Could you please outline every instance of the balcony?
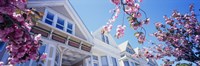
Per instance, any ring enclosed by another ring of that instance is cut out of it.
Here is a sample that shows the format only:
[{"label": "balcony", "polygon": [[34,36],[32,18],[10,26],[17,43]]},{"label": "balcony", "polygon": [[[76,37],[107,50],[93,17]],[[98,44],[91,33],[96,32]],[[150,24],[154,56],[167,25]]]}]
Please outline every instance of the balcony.
[{"label": "balcony", "polygon": [[66,32],[62,31],[58,29],[43,22],[39,21],[39,23],[38,21],[34,27],[33,25],[31,32],[37,34],[41,34],[42,36],[50,39],[65,45],[74,48],[88,52],[90,52],[92,47],[92,44],[89,42],[85,40],[75,36]]}]

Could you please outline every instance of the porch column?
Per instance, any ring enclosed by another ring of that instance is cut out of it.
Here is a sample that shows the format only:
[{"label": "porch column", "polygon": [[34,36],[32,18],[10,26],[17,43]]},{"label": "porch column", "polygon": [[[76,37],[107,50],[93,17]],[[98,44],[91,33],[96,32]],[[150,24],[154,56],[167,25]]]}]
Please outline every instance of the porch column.
[{"label": "porch column", "polygon": [[48,39],[51,39],[52,38],[52,34],[54,30],[52,28],[48,37]]},{"label": "porch column", "polygon": [[83,42],[81,40],[80,44],[79,49],[81,49]]},{"label": "porch column", "polygon": [[66,41],[65,43],[67,46],[70,38],[70,37],[71,36],[68,36]]},{"label": "porch column", "polygon": [[62,60],[64,52],[64,51],[68,50],[66,48],[65,49],[61,51],[60,58],[60,65],[58,66],[62,66]]}]

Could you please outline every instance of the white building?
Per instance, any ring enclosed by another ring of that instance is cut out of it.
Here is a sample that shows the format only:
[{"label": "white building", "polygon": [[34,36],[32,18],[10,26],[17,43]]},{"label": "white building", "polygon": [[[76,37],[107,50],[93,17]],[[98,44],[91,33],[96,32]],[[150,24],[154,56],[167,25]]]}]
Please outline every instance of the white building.
[{"label": "white building", "polygon": [[142,53],[144,52],[142,51],[138,48],[133,49],[128,41],[126,41],[117,46],[120,48],[121,54],[120,52],[121,57],[119,61],[120,61],[120,66],[158,66],[156,62],[154,62],[156,61],[152,59],[148,59],[143,56],[142,56],[138,58],[134,57],[133,54],[137,54],[144,55]]},{"label": "white building", "polygon": [[136,59],[138,58],[134,58],[133,55],[135,52],[134,50],[128,41],[126,41],[118,45],[119,49],[120,47],[121,54],[120,52],[121,57],[119,61],[120,61],[120,66],[141,66],[138,64],[140,64],[138,60]]},{"label": "white building", "polygon": [[140,57],[136,59],[139,61],[140,66],[158,66],[157,61],[156,63],[155,59],[149,59],[145,58],[144,53],[144,51],[140,49],[138,47],[134,49],[135,53],[139,55],[140,55]]},{"label": "white building", "polygon": [[[38,11],[44,14],[42,19],[36,22],[36,25],[31,29],[32,33],[38,34],[36,33],[42,34],[42,41],[44,45],[40,48],[41,53],[44,52],[48,53],[47,54],[46,62],[42,63],[38,63],[41,64],[44,66],[87,66],[85,65],[90,66],[88,60],[92,54],[91,51],[93,44],[93,38],[89,31],[88,31],[86,27],[81,20],[72,7],[69,1],[67,0],[29,0],[28,3],[28,8],[34,8]],[[34,66],[38,65],[35,61],[31,60],[31,61],[24,64],[18,64],[18,66]]]},{"label": "white building", "polygon": [[[47,57],[45,62],[37,62],[33,60],[30,61],[22,64],[17,64],[16,66],[47,66],[124,66],[123,62],[128,59],[129,66],[138,65],[142,66],[140,62],[136,60],[131,57],[131,54],[135,53],[135,52],[128,42],[124,42],[125,46],[119,46],[118,48],[117,44],[113,38],[110,34],[101,34],[101,29],[99,29],[91,34],[87,29],[86,27],[71,5],[69,1],[70,0],[28,0],[28,8],[34,8],[38,11],[44,14],[42,18],[35,23],[36,25],[31,29],[32,34],[38,34],[38,33],[42,35],[42,40],[43,46],[41,46],[39,52],[42,53],[47,53]],[[5,49],[6,44],[2,42],[0,42],[0,61],[7,63],[8,54]]]},{"label": "white building", "polygon": [[109,34],[103,34],[101,33],[101,29],[99,29],[93,33],[92,34],[94,37],[93,42],[94,40],[94,46],[92,50],[93,58],[93,66],[119,66],[119,62],[118,60],[120,57],[120,52],[119,48],[118,48],[116,43],[112,36]]}]

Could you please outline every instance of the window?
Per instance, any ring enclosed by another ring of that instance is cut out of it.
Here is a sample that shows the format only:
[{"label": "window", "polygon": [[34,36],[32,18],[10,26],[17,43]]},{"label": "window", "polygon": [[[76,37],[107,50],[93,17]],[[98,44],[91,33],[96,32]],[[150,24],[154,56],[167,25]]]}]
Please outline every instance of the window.
[{"label": "window", "polygon": [[60,54],[58,50],[57,49],[55,59],[54,66],[59,66],[60,56],[59,57]]},{"label": "window", "polygon": [[109,41],[108,36],[107,36],[103,34],[102,35],[102,41],[108,44],[109,44]]},{"label": "window", "polygon": [[137,63],[135,63],[135,66],[141,66]]},{"label": "window", "polygon": [[130,63],[132,64],[130,65],[135,66],[133,62]]},{"label": "window", "polygon": [[116,58],[112,57],[113,66],[117,66],[117,62]]},{"label": "window", "polygon": [[109,41],[108,36],[105,36],[106,40],[106,43],[109,44]]},{"label": "window", "polygon": [[45,19],[45,23],[50,24],[48,25],[52,25],[53,24],[54,14],[53,14],[49,12],[48,12]]},{"label": "window", "polygon": [[98,57],[93,55],[93,60],[98,60]]},{"label": "window", "polygon": [[101,36],[102,36],[102,41],[105,42],[105,38],[103,33]]},{"label": "window", "polygon": [[60,18],[58,18],[57,21],[56,28],[63,30],[64,28],[64,20]]},{"label": "window", "polygon": [[98,66],[98,64],[96,63],[94,63],[94,66]]},{"label": "window", "polygon": [[132,49],[127,47],[126,50],[128,53],[133,54],[134,52]]},{"label": "window", "polygon": [[128,61],[122,61],[124,62],[124,66],[130,66]]},{"label": "window", "polygon": [[120,56],[123,57],[126,55],[124,54],[122,55]]},{"label": "window", "polygon": [[47,9],[46,17],[45,15],[44,22],[56,28],[64,31],[70,34],[73,34],[74,32],[74,24],[69,22],[67,21],[69,20],[65,20],[68,18],[65,18],[65,16],[60,15],[54,12],[48,11]]},{"label": "window", "polygon": [[101,58],[102,66],[108,66],[108,63],[107,56],[101,56]]},{"label": "window", "polygon": [[73,24],[68,22],[67,25],[67,30],[66,31],[71,34],[73,33]]},{"label": "window", "polygon": [[0,42],[0,52],[3,50],[6,44],[4,42]]}]

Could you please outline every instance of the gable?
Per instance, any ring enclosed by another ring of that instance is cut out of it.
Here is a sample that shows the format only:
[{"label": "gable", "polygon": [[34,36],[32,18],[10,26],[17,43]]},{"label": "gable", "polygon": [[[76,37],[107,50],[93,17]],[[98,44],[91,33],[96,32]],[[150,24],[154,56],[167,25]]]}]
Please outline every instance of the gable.
[{"label": "gable", "polygon": [[35,0],[32,0],[28,1],[28,7],[38,8],[36,9],[37,11],[37,9],[43,11],[44,13],[43,8],[47,9],[46,8],[52,9],[51,10],[57,13],[55,14],[61,16],[62,16],[66,18],[69,22],[73,23],[75,27],[74,26],[75,30],[74,28],[75,33],[74,35],[87,41],[92,42],[92,35],[91,35],[82,21],[75,11],[71,5],[68,0],[58,0],[60,1],[54,0],[47,0],[49,1],[45,0],[39,0],[41,1]]}]

